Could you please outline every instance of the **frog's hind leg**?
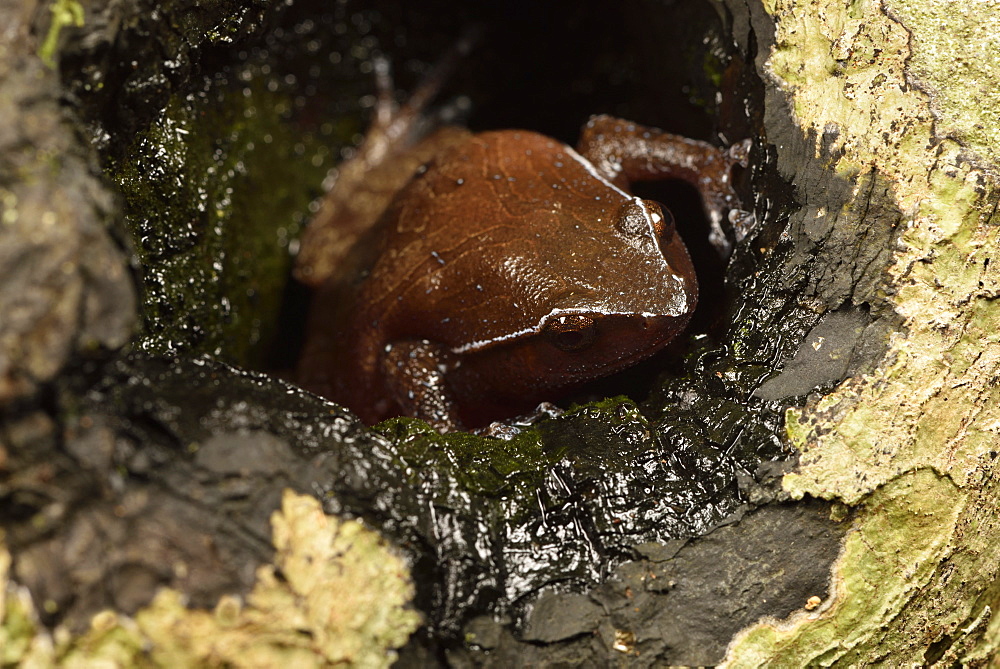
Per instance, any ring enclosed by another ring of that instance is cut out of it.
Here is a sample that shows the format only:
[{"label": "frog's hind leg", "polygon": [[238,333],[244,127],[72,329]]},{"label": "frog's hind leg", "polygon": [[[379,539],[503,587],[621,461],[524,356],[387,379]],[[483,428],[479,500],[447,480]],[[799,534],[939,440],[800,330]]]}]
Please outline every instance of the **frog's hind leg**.
[{"label": "frog's hind leg", "polygon": [[[399,146],[407,147],[415,145],[437,127],[444,120],[428,112],[429,108],[460,63],[471,50],[478,38],[478,29],[470,29],[449,51],[444,54],[403,102],[399,104],[396,97],[389,59],[381,55],[374,56],[373,62],[376,90],[376,102],[371,126],[359,152],[367,153],[366,160],[377,163]],[[441,115],[446,118],[453,115],[450,110]]]},{"label": "frog's hind leg", "polygon": [[324,284],[344,268],[351,250],[377,222],[393,197],[410,179],[416,170],[438,152],[468,136],[468,131],[454,126],[439,127],[439,122],[424,113],[451,73],[471,47],[473,39],[469,36],[463,39],[444,56],[402,106],[396,102],[388,59],[376,56],[374,64],[377,95],[371,126],[353,155],[331,172],[326,183],[328,190],[317,213],[303,232],[293,274],[299,282],[315,287]]}]

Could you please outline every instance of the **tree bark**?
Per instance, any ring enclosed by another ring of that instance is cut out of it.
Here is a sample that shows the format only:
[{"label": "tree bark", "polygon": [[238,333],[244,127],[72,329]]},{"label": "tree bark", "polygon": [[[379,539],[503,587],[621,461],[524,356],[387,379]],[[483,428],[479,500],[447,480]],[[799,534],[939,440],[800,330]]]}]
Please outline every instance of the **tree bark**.
[{"label": "tree bark", "polygon": [[[1000,375],[998,242],[997,189],[999,63],[995,50],[1000,13],[988,5],[892,0],[851,3],[791,0],[747,5],[743,9],[758,41],[757,69],[768,84],[766,119],[780,169],[793,184],[803,207],[792,224],[818,230],[843,217],[858,217],[854,247],[860,252],[868,213],[891,206],[899,212],[901,230],[866,297],[890,307],[902,320],[877,368],[844,382],[832,392],[786,414],[788,437],[802,454],[798,469],[784,477],[783,487],[796,498],[811,496],[836,501],[856,512],[833,572],[832,597],[815,611],[802,612],[784,621],[763,621],[738,634],[727,655],[727,666],[916,664],[973,666],[989,664],[1000,642],[997,577],[1000,554],[997,454],[1000,449]],[[829,201],[830,183],[842,179],[854,185],[841,201]]]}]

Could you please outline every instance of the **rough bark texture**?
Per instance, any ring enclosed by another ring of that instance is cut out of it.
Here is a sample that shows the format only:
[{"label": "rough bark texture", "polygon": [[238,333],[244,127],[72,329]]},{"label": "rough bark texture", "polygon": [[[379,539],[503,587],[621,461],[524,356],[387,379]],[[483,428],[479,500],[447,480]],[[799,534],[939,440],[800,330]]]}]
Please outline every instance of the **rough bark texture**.
[{"label": "rough bark texture", "polygon": [[116,348],[128,341],[135,323],[135,290],[125,254],[109,229],[117,217],[114,197],[100,180],[93,151],[82,143],[58,102],[60,87],[56,71],[46,66],[35,52],[39,41],[31,34],[34,21],[44,18],[45,5],[11,2],[0,7],[6,23],[0,38],[0,119],[0,271],[0,408],[33,393],[59,373],[73,356],[101,347]]},{"label": "rough bark texture", "polygon": [[[786,415],[790,437],[802,453],[799,470],[786,476],[783,485],[794,497],[814,496],[850,504],[858,510],[834,571],[834,593],[819,609],[781,621],[763,622],[742,632],[729,649],[728,666],[831,664],[986,664],[1000,644],[996,581],[1000,559],[996,461],[1000,439],[998,311],[996,132],[998,62],[995,48],[985,47],[1000,29],[1000,13],[984,5],[886,0],[850,4],[795,1],[745,5],[759,44],[758,70],[771,82],[766,113],[780,168],[792,182],[804,207],[792,224],[822,231],[854,216],[859,233],[873,209],[895,208],[902,232],[894,247],[867,250],[863,235],[856,236],[848,252],[873,253],[872,271],[886,274],[874,285],[855,275],[849,283],[892,308],[903,320],[877,370],[848,380],[830,394]],[[830,185],[842,181],[854,186],[846,191]]]}]

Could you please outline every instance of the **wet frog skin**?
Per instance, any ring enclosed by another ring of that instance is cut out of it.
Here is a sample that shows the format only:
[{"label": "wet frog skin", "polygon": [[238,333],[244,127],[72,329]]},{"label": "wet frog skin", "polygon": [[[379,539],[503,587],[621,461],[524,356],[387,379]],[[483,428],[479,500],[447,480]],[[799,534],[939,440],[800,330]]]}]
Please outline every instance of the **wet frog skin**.
[{"label": "wet frog skin", "polygon": [[398,414],[424,418],[442,432],[521,413],[588,381],[616,372],[656,353],[684,329],[696,305],[698,290],[694,269],[670,213],[659,204],[630,195],[629,184],[636,181],[682,178],[698,186],[714,228],[737,203],[729,181],[732,164],[745,161],[747,144],[737,145],[728,151],[607,116],[597,116],[584,127],[577,150],[534,132],[511,130],[473,134],[453,132],[421,149],[430,162],[411,161],[401,174],[385,180],[397,185],[384,211],[373,196],[364,201],[375,224],[350,223],[357,232],[350,255],[335,264],[324,260],[321,224],[303,242],[297,275],[317,288],[298,373],[301,385],[348,407],[370,424]]}]

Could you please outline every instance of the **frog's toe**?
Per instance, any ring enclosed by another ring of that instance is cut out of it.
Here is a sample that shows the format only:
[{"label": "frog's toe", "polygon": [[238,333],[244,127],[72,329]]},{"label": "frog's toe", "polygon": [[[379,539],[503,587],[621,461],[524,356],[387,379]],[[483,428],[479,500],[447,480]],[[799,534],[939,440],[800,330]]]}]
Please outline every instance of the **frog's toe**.
[{"label": "frog's toe", "polygon": [[728,215],[729,222],[735,234],[736,241],[739,242],[746,238],[755,227],[757,222],[755,215],[749,211],[738,209],[731,209]]},{"label": "frog's toe", "polygon": [[726,150],[726,154],[732,164],[738,164],[745,169],[748,165],[750,148],[752,148],[752,140],[748,138],[736,143],[732,145]]}]

